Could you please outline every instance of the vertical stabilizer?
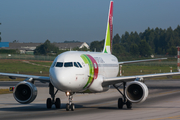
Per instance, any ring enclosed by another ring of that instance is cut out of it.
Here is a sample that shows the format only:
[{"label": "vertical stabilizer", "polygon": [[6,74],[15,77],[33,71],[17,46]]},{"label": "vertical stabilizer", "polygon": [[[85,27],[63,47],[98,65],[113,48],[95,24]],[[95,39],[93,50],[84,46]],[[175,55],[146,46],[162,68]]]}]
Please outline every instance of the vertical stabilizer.
[{"label": "vertical stabilizer", "polygon": [[109,11],[108,16],[107,26],[105,40],[104,46],[103,53],[107,53],[111,54],[112,50],[112,39],[113,35],[112,37],[113,31],[113,1],[110,1]]}]

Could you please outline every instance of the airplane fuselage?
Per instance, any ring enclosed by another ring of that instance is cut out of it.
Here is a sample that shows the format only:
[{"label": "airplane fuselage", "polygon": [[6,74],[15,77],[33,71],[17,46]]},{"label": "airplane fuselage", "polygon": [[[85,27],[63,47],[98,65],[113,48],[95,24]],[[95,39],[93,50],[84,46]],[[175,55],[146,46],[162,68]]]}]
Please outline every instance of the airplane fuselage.
[{"label": "airplane fuselage", "polygon": [[118,73],[119,69],[119,66],[117,58],[114,55],[105,53],[97,52],[86,52],[68,51],[57,56],[53,63],[52,63],[51,67],[49,71],[49,74],[51,82],[56,88],[64,92],[89,92],[87,93],[94,92],[101,92],[105,91],[109,89],[109,86],[103,87],[101,85],[103,81],[102,81],[104,77],[116,77]]}]

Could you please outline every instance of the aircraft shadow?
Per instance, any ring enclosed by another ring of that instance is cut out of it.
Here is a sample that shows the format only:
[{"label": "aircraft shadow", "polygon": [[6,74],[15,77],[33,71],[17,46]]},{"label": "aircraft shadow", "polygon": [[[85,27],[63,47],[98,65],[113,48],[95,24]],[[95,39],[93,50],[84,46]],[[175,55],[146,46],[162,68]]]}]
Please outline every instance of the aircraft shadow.
[{"label": "aircraft shadow", "polygon": [[[51,109],[47,109],[46,106],[46,104],[42,104],[44,103],[40,104],[35,104],[23,105],[25,106],[18,104],[9,104],[14,106],[12,107],[13,106],[9,107],[9,106],[5,108],[4,106],[4,108],[0,108],[0,111],[45,111],[56,110],[55,106],[53,105]],[[64,104],[62,104],[62,108],[65,108],[66,105]]]}]

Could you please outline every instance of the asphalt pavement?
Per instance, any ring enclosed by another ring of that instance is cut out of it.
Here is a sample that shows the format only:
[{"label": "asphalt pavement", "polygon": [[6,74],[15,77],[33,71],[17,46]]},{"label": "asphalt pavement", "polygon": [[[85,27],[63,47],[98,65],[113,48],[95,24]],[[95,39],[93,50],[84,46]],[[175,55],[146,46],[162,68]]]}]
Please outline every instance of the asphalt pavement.
[{"label": "asphalt pavement", "polygon": [[[73,99],[73,103],[74,103],[76,107],[75,111],[66,111],[65,108],[67,102],[69,101],[64,92],[58,92],[57,97],[61,98],[62,105],[61,109],[55,109],[54,105],[52,109],[46,109],[46,98],[50,97],[48,88],[48,84],[38,83],[37,84],[38,93],[37,97],[33,103],[29,104],[25,104],[27,105],[17,103],[14,98],[12,94],[8,94],[0,95],[0,120],[50,120],[48,119],[55,120],[59,119],[64,120],[70,120],[74,119],[79,120],[111,120],[109,119],[116,120],[133,120],[137,119],[150,120],[173,119],[180,119],[180,80],[149,80],[145,82],[149,89],[149,95],[146,101],[142,103],[137,104],[133,104],[133,109],[127,109],[125,105],[121,110],[117,108],[117,100],[121,96],[117,90],[112,88],[108,91],[103,93],[91,94],[75,94]],[[0,87],[8,87],[18,83],[16,82],[8,83],[4,82],[4,83],[0,82]],[[41,84],[46,86],[39,85]]]}]

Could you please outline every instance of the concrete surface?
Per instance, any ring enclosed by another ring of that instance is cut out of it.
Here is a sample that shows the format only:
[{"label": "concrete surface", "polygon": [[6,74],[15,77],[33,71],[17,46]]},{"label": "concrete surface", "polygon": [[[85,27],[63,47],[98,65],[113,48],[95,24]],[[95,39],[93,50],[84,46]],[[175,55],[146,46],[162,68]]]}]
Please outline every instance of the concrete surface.
[{"label": "concrete surface", "polygon": [[147,120],[176,119],[180,119],[180,80],[147,80],[146,83],[149,89],[149,95],[146,101],[142,103],[138,104],[133,104],[133,109],[126,109],[126,105],[122,110],[117,109],[117,100],[121,96],[116,89],[110,89],[108,92],[95,94],[78,94],[74,95],[73,101],[76,107],[75,111],[66,111],[65,106],[68,101],[68,99],[64,93],[58,91],[57,97],[61,98],[62,105],[61,109],[57,109],[53,106],[50,110],[46,108],[46,100],[49,96],[48,92],[48,87],[38,87],[38,95],[34,102],[30,104],[24,105],[17,103],[11,94],[0,95],[0,120],[41,120],[55,120],[59,119],[64,120],[118,120],[131,120],[140,119]]}]

